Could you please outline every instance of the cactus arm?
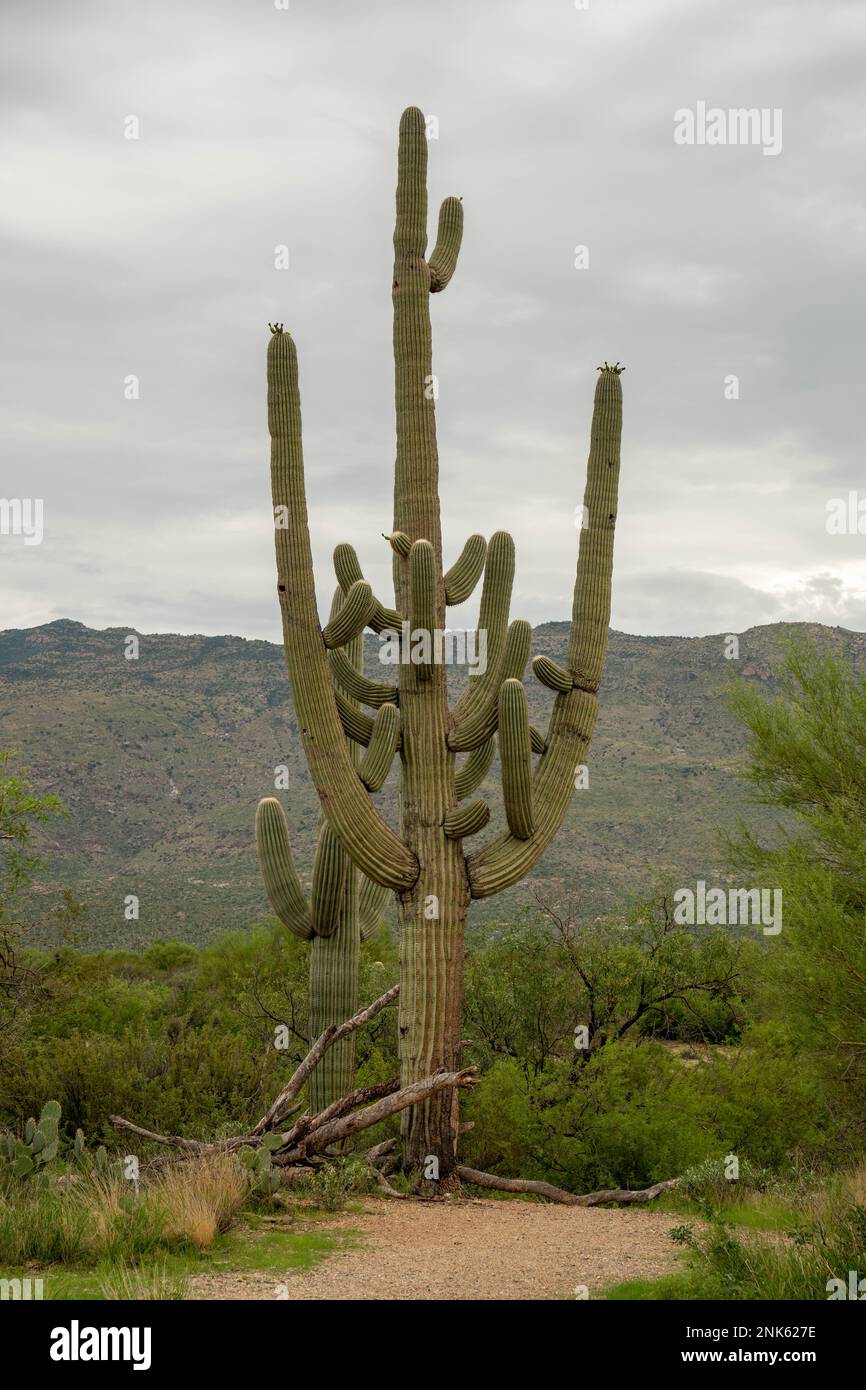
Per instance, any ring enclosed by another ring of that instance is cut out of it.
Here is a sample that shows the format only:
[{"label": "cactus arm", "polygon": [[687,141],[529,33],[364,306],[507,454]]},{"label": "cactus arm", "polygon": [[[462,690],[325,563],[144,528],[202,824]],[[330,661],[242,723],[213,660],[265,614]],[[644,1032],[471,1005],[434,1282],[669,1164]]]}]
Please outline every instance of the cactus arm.
[{"label": "cactus arm", "polygon": [[389,543],[395,555],[407,558],[410,552],[412,542],[404,532],[398,531],[383,536]]},{"label": "cactus arm", "polygon": [[433,646],[436,630],[436,592],[437,584],[435,559],[432,547],[428,541],[421,539],[413,544],[409,555],[410,577],[410,622],[413,641],[416,633],[422,632],[428,634],[430,645],[430,659],[416,663],[419,680],[429,680],[432,670]]},{"label": "cactus arm", "polygon": [[273,909],[281,922],[300,938],[309,940],[313,933],[311,914],[294,865],[286,817],[281,804],[276,798],[269,797],[260,801],[256,815],[256,838],[258,858],[267,895]]},{"label": "cactus arm", "polygon": [[480,785],[486,776],[492,764],[495,754],[495,740],[491,737],[474,749],[455,775],[455,789],[458,800],[462,800],[471,795]]},{"label": "cactus arm", "polygon": [[[354,585],[363,581],[363,573],[354,547],[344,542],[336,546],[333,557],[335,573],[344,595],[348,596]],[[403,616],[394,609],[387,608],[374,595],[370,613],[365,622],[378,634],[384,630],[400,626]]]},{"label": "cactus arm", "polygon": [[444,575],[446,603],[453,606],[463,603],[471,596],[484,570],[487,548],[486,538],[479,534],[473,534],[467,540],[459,557]]},{"label": "cactus arm", "polygon": [[360,891],[359,918],[361,942],[368,940],[377,933],[382,924],[384,911],[390,894],[388,889],[364,877]]},{"label": "cactus arm", "polygon": [[440,207],[436,244],[429,259],[430,277],[430,293],[438,293],[446,288],[455,270],[462,240],[463,222],[463,207],[460,198],[451,196],[444,200]]},{"label": "cactus arm", "polygon": [[502,774],[502,790],[508,826],[512,835],[523,842],[530,837],[534,830],[531,751],[526,693],[521,681],[507,678],[499,691],[499,745]]},{"label": "cactus arm", "polygon": [[567,661],[573,684],[571,689],[556,695],[545,751],[538,764],[532,783],[535,827],[531,836],[523,842],[510,833],[489,842],[466,860],[473,899],[485,897],[511,886],[532,868],[561,825],[572,796],[576,766],[583,762],[591,739],[597,712],[597,692],[603,673],[609,627],[614,533],[616,516],[622,418],[620,368],[601,368],[595,395],[585,498],[589,526],[581,531]]},{"label": "cactus arm", "polygon": [[371,877],[397,890],[406,890],[415,883],[419,872],[417,859],[380,816],[359,779],[350,757],[339,715],[317,613],[305,493],[296,348],[290,336],[280,331],[272,333],[268,351],[268,414],[271,439],[271,466],[274,515],[280,522],[275,527],[278,586],[288,671],[308,766],[326,817],[354,862]]},{"label": "cactus arm", "polygon": [[360,764],[359,773],[360,779],[371,792],[378,791],[387,779],[400,738],[400,717],[397,707],[392,704],[384,704],[378,710],[366,752]]},{"label": "cactus arm", "polygon": [[482,799],[478,798],[450,811],[444,817],[444,830],[447,837],[453,840],[461,839],[475,834],[485,827],[490,818],[490,809]]},{"label": "cactus arm", "polygon": [[399,695],[397,686],[384,682],[373,681],[357,670],[340,649],[329,652],[329,659],[335,683],[345,695],[370,707],[377,708],[387,703],[392,704],[397,702]]},{"label": "cactus arm", "polygon": [[572,688],[574,682],[571,672],[561,667],[549,658],[543,655],[537,655],[532,662],[532,670],[537,679],[548,688],[558,693],[566,692]]},{"label": "cactus arm", "polygon": [[538,730],[536,726],[530,725],[530,736],[531,750],[533,754],[543,755],[547,750],[547,737]]},{"label": "cactus arm", "polygon": [[345,736],[357,744],[367,747],[372,736],[373,728],[373,719],[358,708],[354,702],[346,698],[339,689],[334,691],[338,714]]},{"label": "cactus arm", "polygon": [[330,649],[344,647],[362,633],[372,613],[375,600],[369,585],[362,579],[351,586],[339,611],[326,625],[322,634],[325,646]]},{"label": "cactus arm", "polygon": [[[452,730],[458,728],[461,722],[470,718],[482,707],[489,709],[491,698],[495,701],[501,679],[500,666],[506,642],[509,612],[515,565],[514,542],[509,533],[500,531],[494,534],[488,543],[478,623],[478,630],[486,632],[486,670],[468,680],[464,691],[457,701],[452,712]],[[449,746],[455,746],[449,737]]]},{"label": "cactus arm", "polygon": [[[496,732],[498,720],[498,700],[501,683],[510,679],[521,680],[529,656],[532,634],[530,625],[524,620],[516,620],[509,625],[504,650],[496,671],[497,681],[486,683],[485,698],[473,713],[463,719],[452,728],[448,738],[449,747],[454,751],[468,751],[481,745]],[[484,676],[471,678],[475,680],[483,680]]]},{"label": "cactus arm", "polygon": [[315,935],[319,937],[327,937],[333,934],[340,923],[349,864],[346,854],[331,828],[325,820],[320,829],[314,863],[311,898],[312,917]]}]

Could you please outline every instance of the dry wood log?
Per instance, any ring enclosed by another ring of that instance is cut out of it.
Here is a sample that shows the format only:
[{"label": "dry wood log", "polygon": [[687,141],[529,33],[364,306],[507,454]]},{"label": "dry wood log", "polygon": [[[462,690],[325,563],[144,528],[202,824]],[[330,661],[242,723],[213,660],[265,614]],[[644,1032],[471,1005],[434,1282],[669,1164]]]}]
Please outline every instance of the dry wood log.
[{"label": "dry wood log", "polygon": [[374,1165],[382,1162],[386,1159],[393,1156],[397,1143],[396,1138],[389,1138],[374,1146],[367,1150],[364,1156],[366,1161]]},{"label": "dry wood log", "polygon": [[394,1077],[384,1082],[365,1088],[359,1088],[336,1100],[324,1110],[315,1114],[305,1113],[288,1132],[283,1135],[283,1146],[288,1148],[299,1143],[302,1138],[356,1107],[379,1099],[395,1092],[399,1089],[399,1077]]},{"label": "dry wood log", "polygon": [[378,1123],[389,1116],[427,1099],[441,1090],[455,1087],[466,1088],[478,1083],[477,1067],[470,1067],[457,1072],[438,1072],[377,1101],[363,1109],[334,1120],[314,1130],[299,1145],[280,1156],[286,1163],[296,1162],[315,1152],[321,1152],[326,1146],[336,1143]]},{"label": "dry wood log", "polygon": [[645,1189],[609,1189],[581,1195],[573,1194],[542,1181],[505,1178],[461,1165],[456,1170],[461,1180],[483,1187],[504,1191],[540,1195],[551,1201],[569,1205],[587,1207],[614,1203],[633,1204],[651,1201],[662,1193],[675,1187],[681,1182],[680,1178],[665,1180]]},{"label": "dry wood log", "polygon": [[352,1018],[339,1025],[332,1025],[321,1034],[299,1065],[288,1083],[252,1131],[252,1136],[258,1136],[277,1128],[285,1116],[286,1107],[293,1101],[325,1052],[332,1046],[372,1019],[397,999],[400,985],[396,985],[381,997],[355,1014]]}]

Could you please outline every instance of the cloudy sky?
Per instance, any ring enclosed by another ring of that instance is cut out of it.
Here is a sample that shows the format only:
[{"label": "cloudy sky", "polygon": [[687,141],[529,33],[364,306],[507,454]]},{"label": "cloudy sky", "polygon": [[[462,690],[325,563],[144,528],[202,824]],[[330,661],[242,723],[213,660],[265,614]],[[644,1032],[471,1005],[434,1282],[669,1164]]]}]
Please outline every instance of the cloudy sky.
[{"label": "cloudy sky", "polygon": [[[863,377],[866,268],[866,8],[861,0],[590,0],[586,10],[563,0],[288,0],[171,0],[3,0],[0,76],[0,277],[3,281],[1,498],[44,498],[43,544],[0,534],[0,627],[24,627],[68,616],[90,625],[277,638],[263,375],[269,320],[283,320],[299,344],[308,492],[321,605],[328,603],[333,544],[350,538],[384,598],[394,444],[389,290],[397,120],[409,103],[438,118],[439,138],[430,144],[431,217],[443,195],[462,195],[467,223],[459,268],[447,292],[432,301],[446,559],[472,531],[512,530],[519,555],[514,614],[536,622],[568,616],[595,367],[606,358],[627,363],[613,626],[628,632],[702,634],[791,618],[866,628],[866,535],[828,535],[827,502],[866,486]],[[674,112],[698,106],[780,110],[782,146],[676,144]],[[289,269],[275,269],[275,246],[289,246]],[[140,399],[124,399],[129,375],[140,378]],[[575,246],[588,247],[589,268],[575,269]],[[739,399],[725,399],[729,376],[738,377]]]}]

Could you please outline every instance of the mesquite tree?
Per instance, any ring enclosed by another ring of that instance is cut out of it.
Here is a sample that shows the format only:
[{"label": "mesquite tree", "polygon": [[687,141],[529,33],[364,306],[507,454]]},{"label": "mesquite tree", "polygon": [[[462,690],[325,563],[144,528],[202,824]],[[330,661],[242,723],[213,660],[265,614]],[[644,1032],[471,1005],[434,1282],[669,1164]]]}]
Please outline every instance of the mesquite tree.
[{"label": "mesquite tree", "polygon": [[[392,294],[397,444],[392,535],[395,608],[385,607],[365,581],[354,548],[341,543],[333,555],[341,599],[323,630],[318,617],[305,495],[296,348],[290,336],[274,324],[268,350],[268,402],[278,587],[287,664],[304,750],[325,818],[318,856],[329,861],[342,850],[370,882],[395,894],[401,922],[399,1034],[402,1085],[460,1066],[464,933],[469,902],[500,892],[527,875],[561,825],[593,731],[607,644],[621,431],[621,368],[604,364],[597,380],[569,643],[565,667],[539,655],[531,669],[556,694],[546,735],[530,725],[522,680],[530,652],[531,628],[522,620],[509,621],[515,545],[506,532],[470,537],[455,564],[443,570],[429,297],[447,287],[456,266],[462,232],[463,204],[452,196],[441,205],[436,245],[427,260],[426,122],[419,109],[409,108],[400,122]],[[445,666],[435,659],[448,605],[466,601],[483,574],[478,630],[486,633],[486,670],[472,677],[453,707],[449,706]],[[435,1155],[444,1181],[456,1166],[457,1092],[445,1090],[403,1114],[403,1164],[414,1171]],[[271,798],[260,809],[259,857],[272,906],[289,926],[300,895],[282,808]],[[428,639],[413,646],[421,659],[399,664],[393,684],[368,679],[345,650],[368,627],[381,634],[399,631],[404,620]],[[491,766],[497,736],[508,830],[471,851],[465,842],[483,829],[490,816],[484,801],[471,798]],[[382,784],[395,753],[400,758],[401,832],[387,825],[369,793]],[[335,896],[338,874],[323,864],[323,891]],[[366,747],[359,764],[349,752],[349,744]]]}]

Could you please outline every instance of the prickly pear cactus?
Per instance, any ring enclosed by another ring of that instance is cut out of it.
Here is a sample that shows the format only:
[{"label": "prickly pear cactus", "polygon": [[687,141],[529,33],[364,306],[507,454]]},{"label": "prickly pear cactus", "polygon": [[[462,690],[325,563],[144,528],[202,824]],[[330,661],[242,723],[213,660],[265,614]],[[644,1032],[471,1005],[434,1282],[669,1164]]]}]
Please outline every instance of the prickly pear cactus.
[{"label": "prickly pear cactus", "polygon": [[239,1159],[250,1175],[251,1191],[262,1196],[273,1196],[279,1188],[281,1180],[279,1169],[273,1165],[271,1159],[273,1151],[280,1146],[280,1140],[278,1136],[272,1134],[266,1135],[259,1149],[245,1148],[240,1151]]},{"label": "prickly pear cactus", "polygon": [[57,1157],[59,1149],[59,1123],[61,1116],[61,1108],[58,1102],[51,1100],[43,1106],[38,1122],[30,1117],[25,1124],[23,1140],[10,1133],[4,1134],[0,1140],[0,1160],[13,1178],[22,1179],[45,1175],[41,1171]]}]

